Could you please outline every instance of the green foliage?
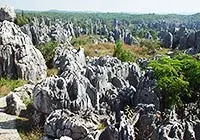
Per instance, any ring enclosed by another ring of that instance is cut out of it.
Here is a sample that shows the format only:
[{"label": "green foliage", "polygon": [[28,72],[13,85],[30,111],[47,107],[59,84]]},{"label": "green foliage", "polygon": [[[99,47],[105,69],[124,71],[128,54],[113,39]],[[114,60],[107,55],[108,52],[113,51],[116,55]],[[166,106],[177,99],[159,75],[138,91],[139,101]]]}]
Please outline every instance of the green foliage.
[{"label": "green foliage", "polygon": [[143,39],[139,39],[140,46],[142,47],[146,47],[149,51],[153,50],[157,49],[155,50],[160,49],[161,45],[159,41],[155,40]]},{"label": "green foliage", "polygon": [[155,30],[151,30],[149,31],[155,41],[158,37],[158,34]]},{"label": "green foliage", "polygon": [[137,35],[139,38],[144,38],[146,33],[145,29],[140,29]]},{"label": "green foliage", "polygon": [[33,99],[25,97],[23,99],[23,103],[27,106],[31,104],[33,104]]},{"label": "green foliage", "polygon": [[25,81],[20,79],[16,80],[12,80],[7,78],[0,78],[0,96],[4,96],[8,94],[9,92],[14,90],[14,89],[23,85],[27,82]]},{"label": "green foliage", "polygon": [[113,56],[118,58],[119,59],[124,62],[129,61],[133,61],[133,56],[131,52],[127,50],[124,49],[123,46],[122,42],[118,40],[117,42],[116,40],[116,43],[114,47],[114,52]]},{"label": "green foliage", "polygon": [[131,120],[134,115],[134,111],[131,107],[130,109],[130,106],[126,105],[124,108],[124,112],[126,116],[127,121],[128,120]]},{"label": "green foliage", "polygon": [[97,127],[98,130],[103,130],[107,127],[102,123],[99,123]]},{"label": "green foliage", "polygon": [[162,93],[164,98],[165,104],[167,107],[171,107],[174,105],[180,106],[184,103],[197,100],[196,99],[197,94],[200,90],[200,61],[199,61],[191,56],[181,54],[183,55],[179,55],[172,58],[167,57],[163,57],[160,59],[156,61],[156,60],[151,61],[150,65],[153,69],[154,75],[157,80],[157,87],[161,92]]},{"label": "green foliage", "polygon": [[43,55],[46,62],[47,67],[49,68],[53,68],[53,64],[52,64],[54,56],[55,56],[55,48],[59,45],[58,42],[53,41],[49,41],[51,42],[48,42],[44,44],[43,44],[38,47],[41,52]]},{"label": "green foliage", "polygon": [[15,24],[20,25],[18,26],[22,26],[29,23],[29,19],[26,15],[25,17],[22,13],[22,15],[17,15],[16,19],[15,20]]},{"label": "green foliage", "polygon": [[77,38],[74,38],[71,42],[72,46],[79,47],[84,45],[93,44],[92,40],[93,39],[87,36],[81,36]]}]

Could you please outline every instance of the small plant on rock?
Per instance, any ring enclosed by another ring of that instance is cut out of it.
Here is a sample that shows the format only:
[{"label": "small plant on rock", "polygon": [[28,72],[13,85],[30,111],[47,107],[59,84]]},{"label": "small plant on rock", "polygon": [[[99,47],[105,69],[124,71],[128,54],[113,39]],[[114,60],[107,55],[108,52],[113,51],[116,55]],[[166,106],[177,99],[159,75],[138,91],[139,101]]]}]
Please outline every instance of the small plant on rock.
[{"label": "small plant on rock", "polygon": [[133,56],[131,52],[127,50],[126,51],[123,47],[123,43],[119,40],[117,41],[116,42],[114,48],[114,52],[113,56],[118,58],[119,59],[124,62],[129,61],[133,61]]}]

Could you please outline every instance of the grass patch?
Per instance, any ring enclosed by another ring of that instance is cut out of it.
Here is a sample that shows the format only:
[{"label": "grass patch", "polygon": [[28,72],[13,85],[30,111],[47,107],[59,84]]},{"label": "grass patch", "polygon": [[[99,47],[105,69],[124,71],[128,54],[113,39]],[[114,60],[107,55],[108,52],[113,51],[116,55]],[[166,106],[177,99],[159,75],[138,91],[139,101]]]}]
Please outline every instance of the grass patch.
[{"label": "grass patch", "polygon": [[[93,40],[92,37],[85,35],[81,36],[77,38],[74,38],[71,42],[72,46],[74,46],[77,50],[79,47],[83,47],[85,51],[85,55],[88,56],[94,56],[98,57],[108,55],[112,56],[114,51],[114,44],[110,43],[102,43],[96,44],[91,40]],[[96,36],[93,38],[98,38],[98,36]]]},{"label": "grass patch", "polygon": [[[128,45],[123,43],[123,50],[127,51],[132,53],[133,60],[131,61],[134,61],[139,58],[151,58],[159,54],[165,54],[171,49],[162,48],[160,45],[159,41],[153,40],[142,39],[138,39],[138,40],[140,43],[140,45]],[[77,50],[80,46],[84,48],[86,57],[87,56],[96,56],[96,57],[108,55],[111,56],[113,56],[115,44],[107,42],[108,43],[103,43],[95,44],[91,41],[90,37],[85,35],[86,36],[81,36],[77,38],[73,38],[72,44]],[[76,42],[77,39],[79,43],[74,43],[73,42]],[[80,43],[81,42],[83,43]]]},{"label": "grass patch", "polygon": [[71,42],[72,46],[77,46],[75,47],[79,46],[77,47],[84,45],[93,44],[92,38],[90,36],[84,35],[82,35],[76,38],[73,38]]},{"label": "grass patch", "polygon": [[6,96],[9,92],[14,90],[14,89],[23,85],[27,83],[25,82],[27,81],[19,79],[17,80],[13,80],[5,78],[0,78],[0,97]]},{"label": "grass patch", "polygon": [[57,75],[58,73],[58,69],[54,68],[50,69],[47,69],[47,77],[49,77],[53,75]]},{"label": "grass patch", "polygon": [[34,112],[34,108],[33,104],[29,104],[27,107],[27,110],[22,111],[20,115],[17,117],[16,122],[16,126],[22,140],[37,140],[41,139],[42,135],[43,137],[44,135],[43,127],[39,126],[33,126],[31,120],[32,120],[32,116]]}]

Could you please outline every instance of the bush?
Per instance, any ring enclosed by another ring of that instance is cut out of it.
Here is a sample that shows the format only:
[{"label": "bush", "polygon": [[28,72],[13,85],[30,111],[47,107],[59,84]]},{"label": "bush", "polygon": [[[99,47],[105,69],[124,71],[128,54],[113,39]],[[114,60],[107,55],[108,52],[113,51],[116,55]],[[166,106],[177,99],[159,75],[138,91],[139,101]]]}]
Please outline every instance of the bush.
[{"label": "bush", "polygon": [[116,41],[116,43],[114,47],[114,52],[113,56],[118,58],[119,59],[124,62],[127,61],[133,61],[133,56],[131,52],[127,50],[123,49],[123,45],[121,41],[117,40],[119,41]]},{"label": "bush", "polygon": [[200,61],[198,61],[194,58],[191,56],[182,54],[182,55],[175,56],[174,58],[164,57],[158,60],[154,60],[150,62],[150,65],[153,69],[154,75],[157,80],[157,84],[156,88],[162,93],[164,101],[164,105],[169,108],[173,106],[173,105],[180,106],[184,103],[192,102],[196,101],[197,94],[200,90]]},{"label": "bush", "polygon": [[47,67],[49,68],[53,68],[53,59],[55,55],[55,48],[59,45],[58,42],[53,41],[49,41],[51,42],[48,42],[44,44],[43,44],[38,47],[41,52],[43,55],[46,62]]}]

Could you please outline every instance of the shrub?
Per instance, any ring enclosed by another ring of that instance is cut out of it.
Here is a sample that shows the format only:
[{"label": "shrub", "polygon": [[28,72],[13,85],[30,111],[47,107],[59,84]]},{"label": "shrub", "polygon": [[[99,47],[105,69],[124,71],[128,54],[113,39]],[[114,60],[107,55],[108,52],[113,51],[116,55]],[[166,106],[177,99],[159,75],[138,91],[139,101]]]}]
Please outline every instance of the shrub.
[{"label": "shrub", "polygon": [[150,65],[153,69],[154,75],[157,80],[157,84],[156,88],[162,93],[164,101],[164,105],[167,107],[171,107],[174,105],[180,106],[184,103],[189,103],[187,102],[195,101],[200,88],[200,61],[198,61],[194,58],[191,56],[181,54],[183,55],[179,55],[172,58],[166,57],[162,57],[162,58],[158,60],[154,60],[150,62]]},{"label": "shrub", "polygon": [[113,56],[118,58],[119,59],[124,62],[127,61],[132,61],[133,60],[133,56],[131,52],[127,50],[124,49],[123,46],[122,42],[118,40],[117,42],[116,40],[116,43],[114,47],[114,52]]},{"label": "shrub", "polygon": [[53,68],[53,59],[55,55],[55,48],[59,45],[58,42],[53,41],[49,41],[51,42],[48,42],[44,44],[43,44],[38,47],[41,52],[43,55],[46,62],[47,67],[49,68]]}]

